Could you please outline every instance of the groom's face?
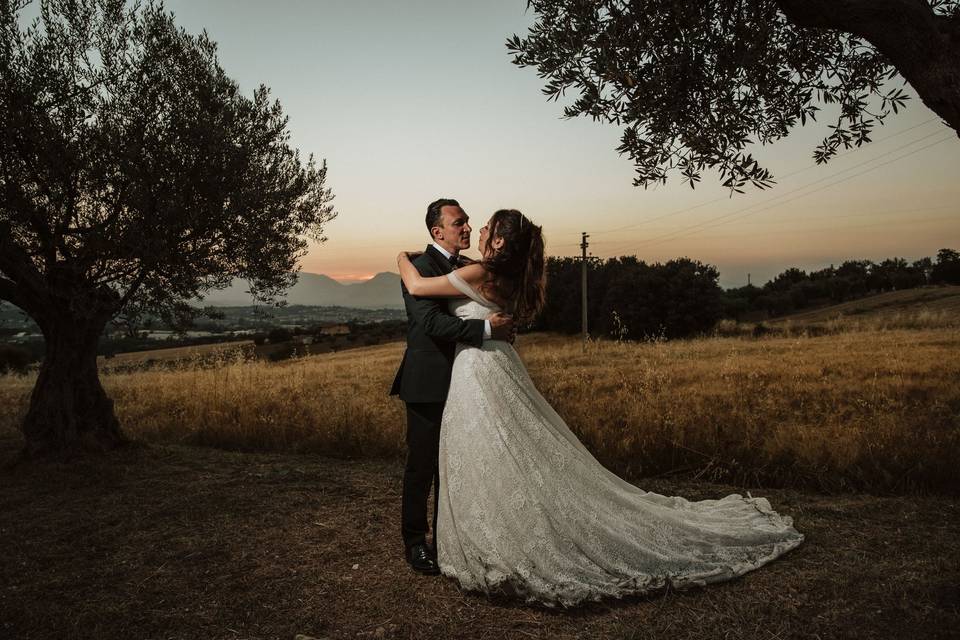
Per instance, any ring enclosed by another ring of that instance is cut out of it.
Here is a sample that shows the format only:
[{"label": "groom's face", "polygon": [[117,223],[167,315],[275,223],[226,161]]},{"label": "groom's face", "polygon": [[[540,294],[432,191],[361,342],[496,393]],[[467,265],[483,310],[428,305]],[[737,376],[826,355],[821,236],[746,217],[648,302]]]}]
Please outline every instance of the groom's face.
[{"label": "groom's face", "polygon": [[441,208],[440,225],[433,230],[435,238],[441,246],[452,252],[458,252],[469,248],[470,242],[471,229],[468,216],[460,206],[448,205]]}]

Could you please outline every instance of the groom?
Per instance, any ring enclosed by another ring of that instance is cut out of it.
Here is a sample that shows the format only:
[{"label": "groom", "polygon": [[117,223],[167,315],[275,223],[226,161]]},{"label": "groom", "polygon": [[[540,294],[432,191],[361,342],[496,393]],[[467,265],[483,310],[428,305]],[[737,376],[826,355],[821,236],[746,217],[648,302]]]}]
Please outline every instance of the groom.
[{"label": "groom", "polygon": [[[415,298],[401,285],[408,321],[407,347],[389,395],[398,395],[407,405],[407,457],[402,490],[402,532],[406,559],[415,572],[431,575],[440,573],[436,558],[436,532],[439,486],[438,454],[441,420],[449,386],[456,345],[458,341],[479,348],[484,339],[510,340],[514,324],[510,316],[498,313],[483,320],[462,320],[449,313],[446,299]],[[469,248],[471,230],[467,215],[455,199],[440,199],[427,206],[426,225],[433,241],[422,254],[412,260],[420,275],[427,277],[445,275],[460,265],[460,251]],[[428,544],[427,500],[433,486],[433,544]]]}]

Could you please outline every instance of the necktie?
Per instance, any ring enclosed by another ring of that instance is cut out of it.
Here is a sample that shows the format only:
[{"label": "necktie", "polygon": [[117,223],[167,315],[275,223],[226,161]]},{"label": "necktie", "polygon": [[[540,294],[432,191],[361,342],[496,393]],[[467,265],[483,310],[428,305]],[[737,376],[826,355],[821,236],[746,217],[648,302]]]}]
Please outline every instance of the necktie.
[{"label": "necktie", "polygon": [[459,257],[456,255],[450,255],[448,259],[448,260],[453,267],[457,267],[459,263]]}]

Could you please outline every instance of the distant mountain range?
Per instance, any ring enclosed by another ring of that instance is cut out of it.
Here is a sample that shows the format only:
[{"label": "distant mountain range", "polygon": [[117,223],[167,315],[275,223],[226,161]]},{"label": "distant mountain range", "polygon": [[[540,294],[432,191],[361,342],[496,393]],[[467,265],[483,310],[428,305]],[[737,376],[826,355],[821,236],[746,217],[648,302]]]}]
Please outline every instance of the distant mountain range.
[{"label": "distant mountain range", "polygon": [[[403,308],[399,274],[382,272],[368,280],[351,284],[343,284],[325,275],[299,272],[297,283],[289,290],[284,298],[289,305],[336,306],[359,308]],[[245,292],[249,287],[245,281],[235,280],[228,288],[209,292],[200,304],[212,306],[248,306],[253,304],[249,294]]]}]

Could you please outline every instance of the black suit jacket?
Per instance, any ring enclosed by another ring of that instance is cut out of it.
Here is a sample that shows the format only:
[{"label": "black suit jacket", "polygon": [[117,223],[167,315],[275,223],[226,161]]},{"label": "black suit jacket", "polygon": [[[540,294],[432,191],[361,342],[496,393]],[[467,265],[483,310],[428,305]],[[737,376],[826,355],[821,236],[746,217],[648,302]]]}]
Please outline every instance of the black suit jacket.
[{"label": "black suit jacket", "polygon": [[[477,347],[482,346],[485,320],[462,320],[450,314],[447,306],[448,300],[440,298],[420,298],[411,295],[401,282],[402,291],[408,320],[407,347],[389,395],[397,395],[406,402],[416,403],[435,402],[446,402],[457,341]],[[424,252],[413,260],[413,264],[421,275],[425,277],[444,275],[453,270],[452,264],[431,244]]]}]

